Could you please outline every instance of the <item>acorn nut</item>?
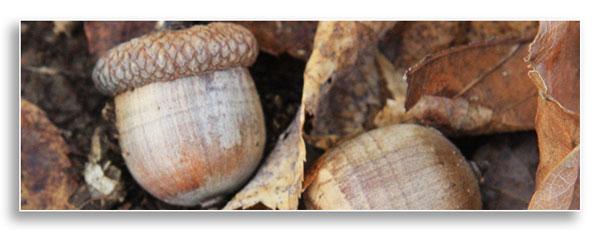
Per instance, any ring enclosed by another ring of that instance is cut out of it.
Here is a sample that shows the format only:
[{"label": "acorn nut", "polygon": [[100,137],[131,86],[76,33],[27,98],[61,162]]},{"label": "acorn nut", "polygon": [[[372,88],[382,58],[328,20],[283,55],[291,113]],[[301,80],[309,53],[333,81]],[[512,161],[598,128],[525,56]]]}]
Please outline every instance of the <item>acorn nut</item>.
[{"label": "acorn nut", "polygon": [[308,186],[304,195],[305,204],[308,209],[425,209],[431,210],[446,209],[481,209],[482,204],[478,184],[474,174],[467,162],[456,147],[435,129],[411,124],[402,124],[376,129],[344,142],[325,153],[317,162],[307,178]]},{"label": "acorn nut", "polygon": [[116,125],[120,136],[119,140],[125,162],[136,181],[154,196],[168,203],[186,206],[196,205],[206,200],[235,191],[251,176],[261,159],[266,136],[263,114],[256,88],[247,68],[255,61],[258,51],[256,40],[250,32],[241,26],[229,23],[212,23],[175,31],[163,31],[133,39],[110,50],[98,60],[93,71],[93,79],[96,86],[103,93],[115,96]]}]

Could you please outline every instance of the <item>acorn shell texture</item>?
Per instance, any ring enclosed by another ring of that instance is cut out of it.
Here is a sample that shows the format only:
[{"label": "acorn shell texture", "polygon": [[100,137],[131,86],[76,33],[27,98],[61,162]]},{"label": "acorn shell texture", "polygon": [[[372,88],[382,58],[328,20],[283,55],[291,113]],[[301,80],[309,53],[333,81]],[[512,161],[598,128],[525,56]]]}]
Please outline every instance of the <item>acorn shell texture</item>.
[{"label": "acorn shell texture", "polygon": [[409,124],[402,124],[376,129],[344,142],[324,154],[318,161],[308,177],[309,183],[304,200],[308,209],[318,209],[409,210],[416,209],[438,210],[443,209],[480,209],[482,205],[477,181],[469,165],[456,147],[435,129]]},{"label": "acorn shell texture", "polygon": [[246,67],[254,62],[258,53],[258,48],[255,37],[244,27],[229,23],[212,23],[181,30],[159,32],[133,39],[110,50],[97,61],[92,76],[96,86],[103,94],[115,95],[115,106],[116,122],[122,154],[132,175],[141,186],[155,197],[172,204],[186,206],[196,205],[206,200],[233,192],[243,185],[252,174],[261,159],[266,137],[263,113],[254,83]]},{"label": "acorn shell texture", "polygon": [[265,142],[265,131],[264,120],[259,98],[251,77],[245,68],[238,67],[227,71],[217,71],[193,77],[182,78],[168,82],[153,83],[137,89],[119,94],[115,99],[116,123],[120,136],[120,143],[125,161],[134,178],[151,194],[169,203],[188,206],[193,205],[218,195],[233,192],[241,186],[250,177],[260,161]]}]

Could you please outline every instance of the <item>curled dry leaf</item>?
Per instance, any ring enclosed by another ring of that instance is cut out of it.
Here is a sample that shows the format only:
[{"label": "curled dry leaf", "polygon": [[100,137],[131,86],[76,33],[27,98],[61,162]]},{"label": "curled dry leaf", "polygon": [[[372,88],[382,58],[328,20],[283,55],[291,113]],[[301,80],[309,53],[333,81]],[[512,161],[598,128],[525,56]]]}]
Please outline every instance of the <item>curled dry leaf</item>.
[{"label": "curled dry leaf", "polygon": [[508,133],[495,135],[486,140],[485,144],[476,150],[473,156],[473,159],[482,173],[482,177],[480,183],[483,202],[486,209],[499,210],[497,209],[510,210],[527,209],[528,204],[534,191],[535,185],[535,176],[538,159],[538,154],[536,137],[534,132],[522,132],[520,133]]},{"label": "curled dry leaf", "polygon": [[[377,116],[375,124],[379,127],[403,122],[406,118],[404,105],[406,89],[401,90],[399,95],[392,90],[389,85],[399,85],[405,87],[406,83],[402,76],[407,69],[420,61],[427,56],[451,47],[477,41],[489,40],[499,36],[530,37],[536,32],[537,22],[528,21],[524,22],[518,21],[487,21],[469,22],[447,21],[416,21],[412,22],[399,22],[391,29],[379,43],[379,48],[385,57],[392,61],[396,74],[400,74],[400,77],[390,78],[384,74],[388,89],[393,94],[393,98],[388,98],[384,107]],[[427,111],[428,107],[421,107],[413,112],[413,116],[421,116]],[[444,104],[442,108],[432,108],[434,113],[439,113],[452,107]],[[480,123],[488,117],[476,118]],[[464,102],[454,102],[463,105]]]},{"label": "curled dry leaf", "polygon": [[579,145],[577,147],[559,162],[537,187],[529,205],[529,209],[579,209],[579,149]]},{"label": "curled dry leaf", "polygon": [[416,21],[412,22],[399,22],[387,33],[379,44],[379,48],[383,53],[394,65],[402,73],[411,66],[415,64],[426,56],[450,47],[460,36],[463,29],[461,22],[445,21]]},{"label": "curled dry leaf", "polygon": [[527,67],[523,60],[527,53],[527,45],[533,37],[524,37],[516,38],[510,37],[452,48],[441,52],[427,58],[409,70],[406,75],[408,83],[406,106],[408,113],[407,120],[434,126],[447,134],[454,135],[470,135],[525,130],[533,129],[536,104],[535,97],[536,93],[535,88],[527,76]]},{"label": "curled dry leaf", "polygon": [[467,131],[475,130],[488,124],[492,119],[493,111],[489,108],[472,103],[462,98],[451,99],[444,97],[431,96],[425,95],[404,115],[405,118],[410,119],[418,118],[418,122],[424,124],[436,126],[440,129],[448,132],[452,132],[452,130]]},{"label": "curled dry leaf", "polygon": [[[276,146],[264,163],[259,169],[255,177],[226,205],[225,209],[234,209],[261,208],[265,207],[271,209],[297,209],[300,195],[302,191],[302,183],[304,176],[304,162],[306,158],[306,150],[304,140],[304,128],[305,112],[314,117],[324,84],[334,72],[342,76],[348,72],[359,71],[355,66],[359,57],[363,56],[365,47],[372,47],[377,38],[394,24],[371,22],[363,24],[358,22],[320,22],[318,29],[313,50],[305,71],[302,101],[295,119],[287,129],[280,137]],[[343,75],[336,72],[343,71]],[[369,61],[374,64],[374,60]],[[360,92],[365,93],[364,89]]]},{"label": "curled dry leaf", "polygon": [[106,155],[108,150],[106,146],[102,146],[102,138],[107,138],[108,133],[102,126],[98,126],[94,131],[94,133],[91,139],[91,150],[88,156],[88,160],[85,166],[83,173],[84,179],[88,188],[92,201],[97,200],[100,202],[100,207],[105,206],[105,204],[111,204],[121,202],[125,199],[125,192],[120,169],[111,162]]},{"label": "curled dry leaf", "polygon": [[21,106],[21,209],[74,209],[75,207],[68,200],[75,190],[77,186],[77,181],[74,174],[69,171],[71,164],[68,157],[69,150],[58,129],[49,121],[44,112],[35,105],[22,98]]},{"label": "curled dry leaf", "polygon": [[540,23],[539,32],[531,46],[528,60],[533,70],[529,73],[539,92],[536,120],[536,128],[540,153],[540,159],[536,179],[536,191],[529,205],[529,209],[579,209],[579,118],[579,38],[579,22],[544,22]]},{"label": "curled dry leaf", "polygon": [[385,84],[385,88],[388,92],[384,107],[376,114],[373,123],[378,127],[401,123],[405,118],[405,104],[407,84],[400,71],[397,70],[394,65],[381,53],[377,55],[377,63],[382,77]]},{"label": "curled dry leaf", "polygon": [[319,148],[329,148],[340,139],[351,137],[374,127],[373,121],[377,113],[383,106],[385,102],[385,88],[376,58],[377,52],[377,41],[387,30],[393,26],[393,22],[321,22],[316,32],[314,48],[306,68],[303,95],[303,101],[306,106],[308,127],[306,140]]},{"label": "curled dry leaf", "polygon": [[146,34],[156,28],[156,22],[146,21],[90,21],[84,23],[84,28],[88,44],[88,49],[91,54],[99,57],[112,47],[136,37]]},{"label": "curled dry leaf", "polygon": [[303,169],[306,156],[306,151],[304,142],[302,138],[303,110],[302,105],[294,120],[283,134],[281,134],[275,147],[258,171],[255,177],[240,191],[235,196],[232,200],[228,202],[224,209],[245,209],[264,206],[270,209],[277,209],[284,210],[297,209],[300,195],[302,191],[302,182],[304,175]]},{"label": "curled dry leaf", "polygon": [[315,21],[244,21],[236,23],[243,25],[253,33],[257,40],[261,51],[277,56],[283,53],[287,53],[294,57],[304,60],[308,59],[311,53],[314,36],[318,23]]}]

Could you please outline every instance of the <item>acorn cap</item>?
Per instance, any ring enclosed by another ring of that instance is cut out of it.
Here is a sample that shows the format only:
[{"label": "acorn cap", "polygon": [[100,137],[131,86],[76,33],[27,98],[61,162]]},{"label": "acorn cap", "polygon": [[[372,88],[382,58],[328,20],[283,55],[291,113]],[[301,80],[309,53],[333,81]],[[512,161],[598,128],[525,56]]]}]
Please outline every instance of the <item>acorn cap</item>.
[{"label": "acorn cap", "polygon": [[258,46],[256,40],[250,31],[243,27],[232,23],[213,23],[206,25],[201,25],[182,30],[158,32],[133,39],[117,46],[105,53],[97,62],[93,71],[92,78],[97,88],[104,94],[115,95],[125,91],[159,81],[168,81],[184,77],[197,76],[204,73],[241,66],[247,67],[253,64],[258,54]]}]

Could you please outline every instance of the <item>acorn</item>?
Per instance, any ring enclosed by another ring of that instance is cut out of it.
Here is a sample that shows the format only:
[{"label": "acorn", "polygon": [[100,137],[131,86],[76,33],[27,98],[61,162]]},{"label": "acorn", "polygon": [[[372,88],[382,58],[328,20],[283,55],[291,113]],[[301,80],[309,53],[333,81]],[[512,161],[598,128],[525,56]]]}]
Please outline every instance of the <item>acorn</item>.
[{"label": "acorn", "polygon": [[435,129],[412,124],[401,124],[381,128],[364,133],[352,139],[348,140],[329,150],[319,159],[307,177],[307,186],[304,196],[304,203],[308,209],[411,210],[416,209],[434,210],[461,209],[481,209],[482,204],[477,180],[469,165],[458,149],[439,132]]},{"label": "acorn", "polygon": [[158,32],[137,38],[121,44],[108,51],[97,61],[92,77],[97,88],[103,93],[114,96],[116,122],[122,154],[129,170],[137,182],[152,195],[170,204],[189,206],[236,191],[249,179],[261,160],[266,136],[263,114],[256,88],[247,67],[253,64],[258,54],[257,42],[253,35],[244,27],[229,23],[213,23],[180,30]]}]

